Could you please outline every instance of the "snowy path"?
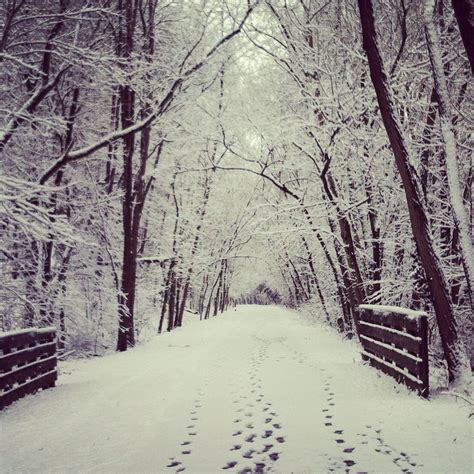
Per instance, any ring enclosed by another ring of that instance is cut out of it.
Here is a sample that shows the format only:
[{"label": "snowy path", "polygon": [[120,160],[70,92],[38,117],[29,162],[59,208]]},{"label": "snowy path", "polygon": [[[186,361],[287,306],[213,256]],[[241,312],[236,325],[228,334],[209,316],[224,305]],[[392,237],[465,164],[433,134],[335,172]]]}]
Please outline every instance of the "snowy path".
[{"label": "snowy path", "polygon": [[471,435],[467,410],[454,400],[445,398],[426,403],[400,386],[396,391],[390,378],[379,377],[375,370],[361,364],[355,345],[340,340],[338,336],[325,328],[308,326],[296,313],[278,308],[248,306],[203,323],[190,323],[190,327],[162,336],[127,353],[110,355],[100,359],[65,363],[58,388],[22,400],[0,415],[0,472],[188,472],[193,473],[248,472],[316,473],[323,472],[470,472],[472,468]]}]

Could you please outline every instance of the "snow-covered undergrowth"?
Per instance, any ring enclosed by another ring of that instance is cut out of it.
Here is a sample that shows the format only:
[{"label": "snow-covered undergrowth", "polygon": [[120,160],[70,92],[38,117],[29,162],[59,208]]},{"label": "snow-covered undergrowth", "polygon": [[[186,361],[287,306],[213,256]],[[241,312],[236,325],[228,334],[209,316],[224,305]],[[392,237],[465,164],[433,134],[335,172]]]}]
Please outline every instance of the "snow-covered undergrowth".
[{"label": "snow-covered undergrowth", "polygon": [[429,401],[423,400],[372,368],[362,364],[357,343],[342,340],[334,331],[314,322],[310,323],[298,313],[275,307],[242,306],[210,321],[199,322],[189,317],[183,328],[156,338],[128,352],[108,355],[102,358],[62,362],[58,388],[25,398],[0,414],[0,471],[4,473],[31,472],[170,472],[183,471],[196,473],[239,472],[245,469],[286,473],[352,472],[472,472],[471,431],[468,408],[463,400],[440,395]]}]

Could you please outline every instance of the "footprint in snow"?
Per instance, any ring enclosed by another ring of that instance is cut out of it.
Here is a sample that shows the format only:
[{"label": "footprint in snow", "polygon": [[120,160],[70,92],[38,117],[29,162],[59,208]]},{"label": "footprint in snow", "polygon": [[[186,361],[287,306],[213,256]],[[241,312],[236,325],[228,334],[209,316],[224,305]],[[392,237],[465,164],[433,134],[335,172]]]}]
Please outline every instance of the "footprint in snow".
[{"label": "footprint in snow", "polygon": [[244,468],[239,471],[238,470],[238,474],[252,474],[252,469],[248,467],[246,467]]},{"label": "footprint in snow", "polygon": [[270,449],[274,446],[271,444],[265,444],[263,449],[262,452],[262,453],[266,453],[266,452],[270,451]]},{"label": "footprint in snow", "polygon": [[248,459],[252,459],[253,455],[256,451],[252,449],[250,450],[249,450],[245,453],[243,455],[244,458]]}]

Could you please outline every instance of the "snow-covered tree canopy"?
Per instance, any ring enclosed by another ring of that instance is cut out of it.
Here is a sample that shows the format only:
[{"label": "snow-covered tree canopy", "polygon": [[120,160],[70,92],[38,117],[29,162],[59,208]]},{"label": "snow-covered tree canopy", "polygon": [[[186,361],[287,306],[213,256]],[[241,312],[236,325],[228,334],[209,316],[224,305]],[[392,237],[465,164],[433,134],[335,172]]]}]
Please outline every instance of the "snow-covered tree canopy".
[{"label": "snow-covered tree canopy", "polygon": [[363,303],[395,305],[428,311],[431,323],[431,356],[442,365],[446,360],[451,382],[460,379],[467,363],[473,311],[472,216],[472,57],[466,24],[448,1],[366,0],[337,1],[311,0],[129,0],[44,0],[7,0],[0,3],[0,330],[55,324],[60,330],[62,347],[93,355],[113,346],[123,351],[151,332],[171,331],[195,313],[210,319],[238,301],[310,307],[313,314],[350,337],[358,333],[357,306]]}]

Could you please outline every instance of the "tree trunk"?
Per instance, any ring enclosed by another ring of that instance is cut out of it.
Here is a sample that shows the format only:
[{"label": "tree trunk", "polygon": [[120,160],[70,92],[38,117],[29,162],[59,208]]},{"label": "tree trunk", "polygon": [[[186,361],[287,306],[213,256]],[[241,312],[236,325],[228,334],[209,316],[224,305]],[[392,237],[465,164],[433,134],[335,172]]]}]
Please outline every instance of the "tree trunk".
[{"label": "tree trunk", "polygon": [[[455,226],[458,233],[460,252],[462,256],[462,262],[466,277],[468,288],[468,294],[471,295],[474,282],[474,277],[472,241],[467,214],[464,206],[458,171],[456,151],[456,141],[452,125],[452,116],[449,101],[449,94],[443,67],[438,36],[433,20],[433,12],[431,8],[431,1],[427,1],[425,7],[425,32],[431,61],[434,80],[434,85],[438,98],[438,108],[441,133],[444,144],[446,173],[448,185],[448,194],[453,214]],[[471,297],[471,309],[474,309],[472,303]]]},{"label": "tree trunk", "polygon": [[395,115],[395,107],[380,53],[378,48],[373,7],[371,0],[358,0],[363,39],[363,46],[367,55],[370,73],[376,94],[381,115],[401,178],[408,206],[412,230],[418,253],[426,274],[428,285],[436,316],[445,357],[447,362],[450,382],[455,383],[460,382],[467,363],[465,352],[458,335],[456,322],[445,279],[439,260],[435,252],[428,227],[427,217],[422,202],[422,196],[415,180],[415,174],[410,161],[407,147],[401,132],[400,125]]},{"label": "tree trunk", "polygon": [[462,39],[468,58],[471,67],[471,71],[474,75],[474,4],[473,0],[452,0],[452,4]]},{"label": "tree trunk", "polygon": [[[134,205],[133,192],[133,161],[135,146],[135,134],[129,134],[123,140],[123,199],[122,203],[123,235],[123,263],[122,268],[121,291],[119,298],[119,324],[117,346],[117,351],[126,351],[129,346],[133,346],[135,341],[134,328],[134,310],[135,296],[137,235],[134,235],[133,222],[133,209]],[[124,17],[125,24],[121,32],[120,53],[121,58],[128,62],[133,51],[133,46],[135,7],[134,0],[119,3],[120,12]],[[135,102],[135,93],[129,85],[121,85],[119,91],[121,110],[121,124],[123,130],[134,124]]]}]

